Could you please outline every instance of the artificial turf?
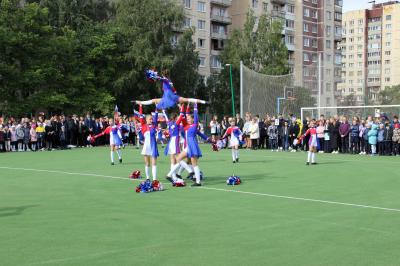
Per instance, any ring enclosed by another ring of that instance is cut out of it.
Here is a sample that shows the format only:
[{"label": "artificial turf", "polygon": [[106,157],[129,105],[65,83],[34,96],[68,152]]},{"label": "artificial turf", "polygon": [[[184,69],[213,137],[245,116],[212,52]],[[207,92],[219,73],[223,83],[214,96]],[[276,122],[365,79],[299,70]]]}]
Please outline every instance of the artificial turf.
[{"label": "artificial turf", "polygon": [[[173,187],[164,178],[170,167],[169,157],[161,155],[158,160],[158,178],[164,185],[164,191],[144,194],[134,192],[140,181],[127,178],[132,171],[139,170],[144,174],[144,160],[139,151],[130,145],[122,151],[123,163],[110,166],[110,148],[98,148],[0,154],[0,265],[257,265],[399,265],[400,225],[400,157],[372,157],[363,155],[317,154],[316,161],[320,164],[306,166],[307,153],[279,153],[261,149],[256,151],[240,150],[240,163],[233,164],[230,150],[213,152],[210,145],[200,145],[204,156],[198,161],[205,178],[201,187]],[[226,181],[231,174],[239,175],[243,183],[236,186],[227,186]]]}]

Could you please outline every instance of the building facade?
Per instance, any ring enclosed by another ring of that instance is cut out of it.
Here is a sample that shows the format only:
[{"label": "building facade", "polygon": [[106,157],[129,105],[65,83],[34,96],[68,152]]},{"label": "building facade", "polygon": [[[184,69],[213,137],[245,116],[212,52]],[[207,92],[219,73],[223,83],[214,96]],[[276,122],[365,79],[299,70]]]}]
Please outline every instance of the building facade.
[{"label": "building facade", "polygon": [[362,105],[365,100],[376,100],[377,94],[387,86],[392,86],[400,83],[400,77],[395,75],[396,71],[400,71],[400,64],[397,55],[400,55],[400,44],[398,40],[400,37],[400,24],[398,20],[396,23],[396,17],[400,19],[400,3],[396,1],[373,5],[371,10],[366,9],[349,12],[343,14],[342,28],[343,28],[343,37],[340,46],[343,52],[342,59],[342,79],[338,86],[338,90],[342,92],[341,101],[345,101],[345,97],[352,95],[357,105]]}]

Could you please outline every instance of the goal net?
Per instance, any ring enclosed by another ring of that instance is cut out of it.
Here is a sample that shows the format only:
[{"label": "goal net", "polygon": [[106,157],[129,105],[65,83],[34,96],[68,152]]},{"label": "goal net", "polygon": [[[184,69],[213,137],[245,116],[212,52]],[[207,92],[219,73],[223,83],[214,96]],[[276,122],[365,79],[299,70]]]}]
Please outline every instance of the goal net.
[{"label": "goal net", "polygon": [[349,106],[327,107],[323,107],[319,108],[313,107],[305,107],[301,108],[301,120],[305,119],[308,115],[311,119],[314,118],[319,121],[320,115],[324,115],[325,119],[329,119],[336,115],[340,118],[341,117],[346,117],[350,124],[354,117],[358,117],[360,119],[366,119],[371,115],[374,121],[383,113],[385,113],[387,117],[391,119],[395,116],[399,117],[400,111],[400,105],[374,105],[372,106]]}]

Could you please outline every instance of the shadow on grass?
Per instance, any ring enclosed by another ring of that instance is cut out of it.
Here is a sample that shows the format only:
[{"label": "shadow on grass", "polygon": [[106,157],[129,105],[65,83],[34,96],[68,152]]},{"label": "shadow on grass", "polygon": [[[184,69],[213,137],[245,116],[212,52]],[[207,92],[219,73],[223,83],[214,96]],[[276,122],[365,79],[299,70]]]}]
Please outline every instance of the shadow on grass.
[{"label": "shadow on grass", "polygon": [[[230,175],[225,175],[227,176],[212,176],[210,177],[206,176],[204,180],[201,181],[205,186],[210,185],[219,184],[223,183],[226,184],[226,182],[228,179]],[[260,173],[262,174],[246,175],[239,175],[239,176],[243,183],[244,182],[251,180],[260,180],[264,179],[273,178],[272,174],[268,173]],[[283,176],[281,176],[277,177],[277,176],[274,177],[281,178],[287,178]]]},{"label": "shadow on grass", "polygon": [[29,206],[11,207],[6,207],[0,208],[0,217],[4,217],[11,216],[21,215],[24,210],[30,208],[40,206],[38,205],[29,205]]}]

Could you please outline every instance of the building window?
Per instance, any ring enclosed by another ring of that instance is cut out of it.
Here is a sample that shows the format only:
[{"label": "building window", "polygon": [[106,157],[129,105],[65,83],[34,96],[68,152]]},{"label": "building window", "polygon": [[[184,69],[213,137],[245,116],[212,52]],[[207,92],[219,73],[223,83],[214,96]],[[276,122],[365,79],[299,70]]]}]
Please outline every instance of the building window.
[{"label": "building window", "polygon": [[202,12],[206,12],[206,7],[205,2],[200,2],[199,0],[198,5],[198,11]]},{"label": "building window", "polygon": [[309,69],[308,68],[304,68],[304,76],[309,76]]},{"label": "building window", "polygon": [[349,76],[354,76],[354,71],[349,71]]},{"label": "building window", "polygon": [[391,15],[386,15],[386,20],[391,20]]},{"label": "building window", "polygon": [[309,61],[308,54],[309,53],[305,53],[303,54],[304,60],[305,61]]},{"label": "building window", "polygon": [[[352,85],[354,84],[354,80],[349,80],[349,84]],[[350,90],[350,92],[351,92],[351,91]]]},{"label": "building window", "polygon": [[[362,92],[362,88],[357,88],[357,92]],[[362,83],[362,82],[361,81],[361,83]]]},{"label": "building window", "polygon": [[358,33],[363,33],[363,28],[358,28]]},{"label": "building window", "polygon": [[312,91],[317,91],[317,84],[316,83],[312,83]]},{"label": "building window", "polygon": [[200,63],[199,64],[200,67],[204,67],[205,65],[205,58],[201,58],[203,57],[199,58]]},{"label": "building window", "polygon": [[331,89],[331,84],[330,83],[326,83],[326,91],[330,91]]},{"label": "building window", "polygon": [[349,63],[349,68],[353,68],[354,67],[354,63]]},{"label": "building window", "polygon": [[317,4],[317,0],[312,0],[313,5],[314,4]]},{"label": "building window", "polygon": [[362,50],[363,49],[363,45],[358,45],[358,50]]},{"label": "building window", "polygon": [[359,19],[358,22],[359,25],[363,24],[363,19]]},{"label": "building window", "polygon": [[188,27],[186,28],[191,27],[191,19],[190,18],[186,18],[185,23],[185,27]]},{"label": "building window", "polygon": [[381,64],[381,60],[370,60],[372,61],[367,61],[367,66],[374,65],[380,65]]},{"label": "building window", "polygon": [[326,62],[331,63],[331,55],[326,55]]},{"label": "building window", "polygon": [[349,43],[353,43],[354,42],[354,38],[349,38],[348,41]]},{"label": "building window", "polygon": [[346,35],[346,29],[342,29],[342,35]]},{"label": "building window", "polygon": [[172,35],[171,40],[172,44],[177,44],[178,42],[178,36],[176,35]]},{"label": "building window", "polygon": [[290,13],[294,14],[295,10],[295,6],[291,5],[287,5],[287,7],[286,11],[289,13]]},{"label": "building window", "polygon": [[357,101],[362,101],[363,100],[363,96],[357,96]]},{"label": "building window", "polygon": [[385,82],[390,82],[390,78],[388,76],[386,79],[385,77]]},{"label": "building window", "polygon": [[378,43],[367,44],[367,48],[369,49],[376,48],[380,48],[381,47],[381,43],[380,42]]},{"label": "building window", "polygon": [[309,17],[309,10],[310,9],[306,8],[304,10],[304,15],[305,17]]},{"label": "building window", "polygon": [[357,65],[357,67],[362,67],[363,62],[362,64],[362,62],[358,62]]},{"label": "building window", "polygon": [[354,29],[350,29],[349,32],[349,34],[354,34]]},{"label": "building window", "polygon": [[390,69],[385,69],[385,74],[390,74]]},{"label": "building window", "polygon": [[355,24],[354,21],[349,21],[349,26],[353,26]]},{"label": "building window", "polygon": [[380,78],[368,78],[367,81],[367,83],[380,82]]},{"label": "building window", "polygon": [[211,67],[214,67],[221,68],[221,62],[215,57],[211,57]]},{"label": "building window", "polygon": [[317,60],[317,55],[316,54],[312,54],[312,62],[316,62]]},{"label": "building window", "polygon": [[391,52],[392,51],[385,51],[385,56],[390,56]]},{"label": "building window", "polygon": [[357,54],[357,58],[360,59],[362,59],[362,54]]},{"label": "building window", "polygon": [[385,45],[387,47],[391,47],[391,42],[386,42]]},{"label": "building window", "polygon": [[316,20],[317,16],[317,11],[312,11],[312,18],[315,18]]},{"label": "building window", "polygon": [[370,69],[368,70],[368,74],[380,74],[380,69],[379,68],[377,69]]},{"label": "building window", "polygon": [[317,74],[317,69],[316,68],[312,68],[312,76],[317,76],[317,75],[316,72]]},{"label": "building window", "polygon": [[317,33],[317,26],[316,25],[312,25],[312,33]]},{"label": "building window", "polygon": [[290,35],[286,35],[285,38],[285,43],[292,44],[294,44],[294,36]]},{"label": "building window", "polygon": [[292,20],[286,20],[286,27],[289,28],[294,28],[294,23],[296,23]]},{"label": "building window", "polygon": [[329,40],[326,41],[326,46],[327,48],[331,48],[331,41]]},{"label": "building window", "polygon": [[258,22],[259,20],[257,16],[255,19],[254,17],[254,25],[258,25]]},{"label": "building window", "polygon": [[329,11],[327,11],[326,15],[327,19],[331,19],[331,12]]},{"label": "building window", "polygon": [[360,76],[362,76],[362,71],[357,71],[357,75]]},{"label": "building window", "polygon": [[363,83],[363,79],[357,79],[357,84],[362,84]]},{"label": "building window", "polygon": [[326,31],[329,36],[331,33],[331,26],[326,26]]},{"label": "building window", "polygon": [[309,30],[309,24],[305,23],[304,24],[304,31],[308,32]]},{"label": "building window", "polygon": [[185,0],[185,8],[190,9],[191,7],[191,0]]},{"label": "building window", "polygon": [[317,47],[317,40],[313,39],[315,40],[312,40],[312,47]]},{"label": "building window", "polygon": [[369,17],[368,22],[377,22],[381,21],[381,17],[375,17],[374,18],[370,18]]},{"label": "building window", "polygon": [[263,11],[268,11],[268,3],[263,3]]},{"label": "building window", "polygon": [[363,37],[358,37],[358,41],[363,41]]},{"label": "building window", "polygon": [[349,46],[349,51],[353,51],[354,50],[354,46]]},{"label": "building window", "polygon": [[304,88],[309,88],[309,83],[308,82],[304,82]]},{"label": "building window", "polygon": [[354,93],[354,88],[349,88],[349,93]]},{"label": "building window", "polygon": [[334,14],[335,18],[335,20],[342,20],[342,13],[335,12]]},{"label": "building window", "polygon": [[205,30],[205,21],[199,20],[198,23],[198,29],[201,30]]},{"label": "building window", "polygon": [[254,9],[258,9],[258,1],[254,0],[252,2],[252,6]]},{"label": "building window", "polygon": [[354,59],[354,54],[350,54],[352,55],[349,55],[349,59],[352,59],[350,60]]},{"label": "building window", "polygon": [[369,52],[368,54],[367,52],[367,57],[369,57],[380,56],[381,54],[381,52]]},{"label": "building window", "polygon": [[203,49],[205,49],[205,39],[200,39],[199,37],[198,42],[198,48]]},{"label": "building window", "polygon": [[304,46],[309,47],[309,39],[308,38],[304,38]]},{"label": "building window", "polygon": [[368,27],[368,31],[374,31],[381,30],[381,25],[376,25],[378,26],[372,26]]},{"label": "building window", "polygon": [[386,24],[386,29],[391,29],[391,24]]},{"label": "building window", "polygon": [[327,69],[326,72],[326,76],[329,77],[331,76],[331,69]]}]

